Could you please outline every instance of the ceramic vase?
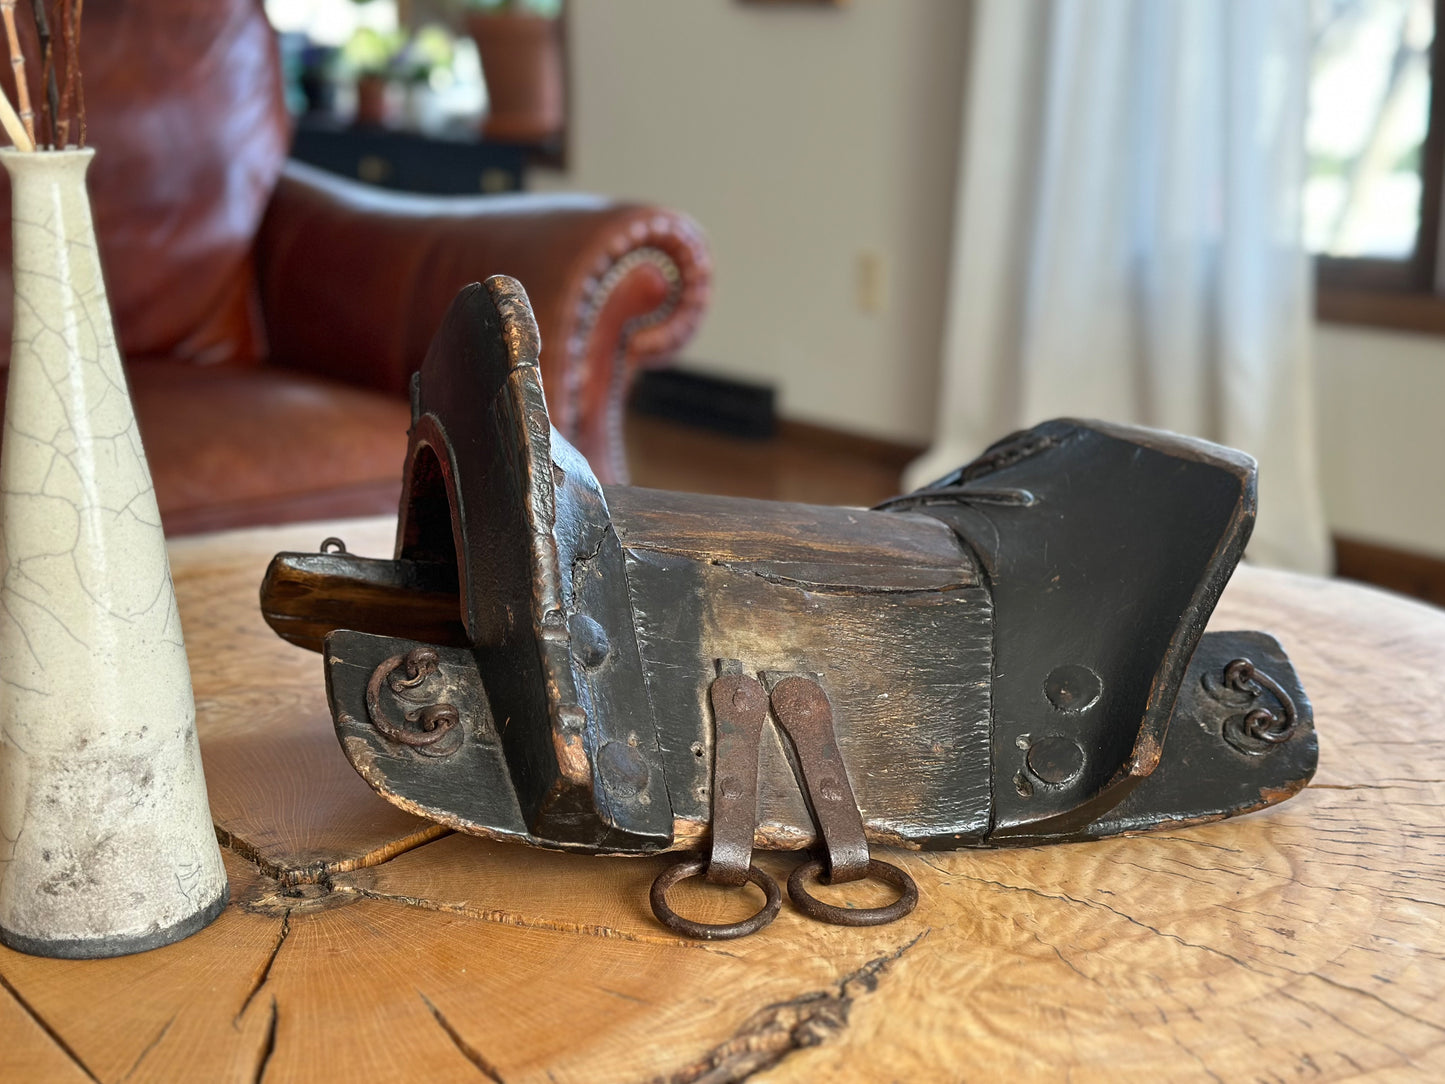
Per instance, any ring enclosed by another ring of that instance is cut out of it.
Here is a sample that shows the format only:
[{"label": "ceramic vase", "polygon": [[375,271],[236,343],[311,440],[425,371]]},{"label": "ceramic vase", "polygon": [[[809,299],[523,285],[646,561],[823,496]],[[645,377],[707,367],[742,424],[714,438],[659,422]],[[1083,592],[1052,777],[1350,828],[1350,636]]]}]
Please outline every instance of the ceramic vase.
[{"label": "ceramic vase", "polygon": [[85,180],[93,150],[0,153],[12,185],[15,295],[12,349],[0,460],[0,894],[0,942],[31,954],[67,957],[117,956],[173,942],[203,927],[225,907],[228,887],[210,816],[198,742],[190,677],[157,504],[115,338],[97,252]]}]

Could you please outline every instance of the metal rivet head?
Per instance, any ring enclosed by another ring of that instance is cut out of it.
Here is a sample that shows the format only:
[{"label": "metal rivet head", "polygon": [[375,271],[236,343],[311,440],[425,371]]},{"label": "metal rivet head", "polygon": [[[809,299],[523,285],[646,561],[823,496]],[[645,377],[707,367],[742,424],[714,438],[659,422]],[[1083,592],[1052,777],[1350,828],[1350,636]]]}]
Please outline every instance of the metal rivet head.
[{"label": "metal rivet head", "polygon": [[620,797],[631,797],[646,789],[650,774],[646,761],[636,748],[623,742],[611,741],[604,744],[597,754],[598,766],[604,785],[610,793]]},{"label": "metal rivet head", "polygon": [[1077,714],[1086,711],[1097,703],[1103,691],[1102,681],[1097,673],[1085,666],[1074,664],[1064,664],[1053,669],[1048,675],[1044,684],[1044,692],[1050,703],[1059,711],[1068,714]]},{"label": "metal rivet head", "polygon": [[1070,782],[1081,773],[1085,762],[1084,751],[1077,741],[1067,737],[1051,736],[1036,740],[1031,744],[1027,757],[1027,767],[1035,777],[1047,784],[1058,785]]},{"label": "metal rivet head", "polygon": [[582,666],[588,669],[595,669],[603,664],[610,653],[610,643],[604,629],[596,620],[585,614],[574,614],[569,622],[573,653]]}]

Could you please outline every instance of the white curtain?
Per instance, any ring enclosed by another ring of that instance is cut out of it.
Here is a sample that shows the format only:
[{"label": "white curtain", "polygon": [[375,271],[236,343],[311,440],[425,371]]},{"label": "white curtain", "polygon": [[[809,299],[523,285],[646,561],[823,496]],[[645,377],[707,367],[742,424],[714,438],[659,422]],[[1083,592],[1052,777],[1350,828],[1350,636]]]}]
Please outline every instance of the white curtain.
[{"label": "white curtain", "polygon": [[942,474],[1015,429],[1061,414],[1132,422],[1189,433],[1243,449],[1260,461],[1260,515],[1248,557],[1261,563],[1319,572],[1330,566],[1317,479],[1311,362],[1312,286],[1310,261],[1301,244],[1300,203],[1310,42],[1308,0],[977,0],[960,166],[937,444],[908,471],[914,485]]}]

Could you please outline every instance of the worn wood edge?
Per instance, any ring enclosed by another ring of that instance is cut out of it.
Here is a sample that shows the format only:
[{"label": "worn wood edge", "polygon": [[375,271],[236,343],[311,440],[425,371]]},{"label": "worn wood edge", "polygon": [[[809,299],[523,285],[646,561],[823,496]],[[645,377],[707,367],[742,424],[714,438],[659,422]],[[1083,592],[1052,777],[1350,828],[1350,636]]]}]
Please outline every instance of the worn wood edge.
[{"label": "worn wood edge", "polygon": [[[188,570],[199,565],[209,572],[240,559],[250,560],[260,555],[265,555],[256,567],[258,586],[266,565],[277,552],[319,552],[320,543],[327,537],[336,536],[348,542],[348,553],[362,554],[372,547],[379,556],[390,558],[392,554],[397,518],[394,514],[275,526],[263,526],[239,528],[203,535],[190,535],[166,539],[166,545],[174,569]],[[365,539],[366,546],[352,546],[348,537]]]},{"label": "worn wood edge", "polygon": [[219,845],[252,865],[262,874],[286,885],[324,883],[330,876],[375,866],[450,834],[452,829],[444,824],[429,822],[411,834],[393,840],[365,853],[334,861],[287,865],[280,864],[265,856],[258,847],[239,834],[231,831],[218,824],[214,826]]}]

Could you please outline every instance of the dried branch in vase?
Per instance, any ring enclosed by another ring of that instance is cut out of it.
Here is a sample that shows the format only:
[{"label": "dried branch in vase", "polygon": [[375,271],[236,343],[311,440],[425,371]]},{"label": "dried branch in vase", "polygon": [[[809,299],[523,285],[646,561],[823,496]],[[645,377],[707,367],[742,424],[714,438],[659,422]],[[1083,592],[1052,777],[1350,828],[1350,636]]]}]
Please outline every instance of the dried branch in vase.
[{"label": "dried branch in vase", "polygon": [[5,130],[18,150],[25,151],[35,151],[35,144],[30,138],[20,118],[6,96],[0,92],[0,124]]},{"label": "dried branch in vase", "polygon": [[42,81],[45,97],[43,112],[47,142],[50,147],[56,147],[56,126],[59,116],[59,95],[54,63],[54,49],[45,0],[30,0],[41,52],[42,70]]},{"label": "dried branch in vase", "polygon": [[86,129],[83,87],[79,66],[80,32],[84,0],[59,0],[63,33],[66,44],[66,67],[59,125],[59,138],[61,147],[67,145],[72,121],[76,126],[76,145],[83,147],[86,142]]},{"label": "dried branch in vase", "polygon": [[0,0],[0,20],[4,25],[15,86],[14,103],[0,87],[0,124],[18,150],[63,149],[72,146],[84,147],[87,135],[83,86],[79,63],[80,31],[84,0],[29,0],[28,8],[34,24],[38,55],[28,60],[39,66],[42,91],[39,126],[32,110],[26,51],[17,17],[18,0]]},{"label": "dried branch in vase", "polygon": [[15,17],[16,0],[0,0],[0,18],[3,18],[11,59],[11,64],[15,82],[19,117],[32,145],[35,141],[34,121],[30,101],[25,59],[19,37]]}]

